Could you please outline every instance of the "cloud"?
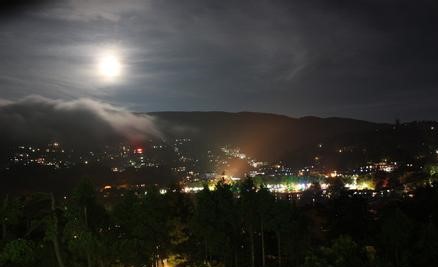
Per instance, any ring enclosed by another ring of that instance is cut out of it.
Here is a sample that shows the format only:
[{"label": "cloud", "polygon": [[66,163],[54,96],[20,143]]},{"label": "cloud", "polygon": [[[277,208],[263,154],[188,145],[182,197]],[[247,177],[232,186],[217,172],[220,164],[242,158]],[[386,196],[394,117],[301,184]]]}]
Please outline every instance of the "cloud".
[{"label": "cloud", "polygon": [[[438,24],[438,2],[427,0],[412,1],[400,0],[327,1],[321,0],[300,1],[294,0],[266,1],[215,1],[193,0],[180,1],[106,0],[70,0],[48,1],[43,5],[15,8],[20,11],[8,17],[7,23],[0,23],[0,96],[7,99],[15,99],[32,94],[55,98],[92,97],[145,111],[172,110],[221,110],[234,111],[249,110],[282,113],[294,116],[312,115],[325,116],[357,116],[362,119],[393,121],[394,112],[413,119],[436,118],[436,105],[428,100],[437,98],[438,38],[435,30]],[[120,49],[125,72],[114,85],[101,82],[95,71],[96,57],[107,45]],[[378,112],[372,107],[375,102],[394,102],[398,104]],[[411,101],[426,103],[427,112],[411,108]]]},{"label": "cloud", "polygon": [[155,126],[154,118],[148,115],[135,114],[127,110],[107,103],[85,98],[74,100],[56,100],[38,96],[31,96],[15,101],[0,101],[0,126],[2,130],[0,134],[0,141],[14,144],[21,143],[40,143],[56,141],[75,146],[93,146],[106,145],[115,142],[123,142],[138,143],[150,138],[160,137],[160,133]]}]

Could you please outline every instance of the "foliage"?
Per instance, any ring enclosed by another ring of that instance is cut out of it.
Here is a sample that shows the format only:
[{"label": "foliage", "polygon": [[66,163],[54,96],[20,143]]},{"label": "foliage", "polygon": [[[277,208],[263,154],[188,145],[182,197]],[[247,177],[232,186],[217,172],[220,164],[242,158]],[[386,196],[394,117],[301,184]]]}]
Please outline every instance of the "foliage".
[{"label": "foliage", "polygon": [[365,254],[363,250],[348,236],[341,236],[333,241],[330,247],[322,247],[318,250],[313,253],[309,254],[306,258],[303,267],[317,267],[321,266],[334,267],[347,267],[354,266],[356,267],[367,266],[368,262]]},{"label": "foliage", "polygon": [[17,239],[9,242],[4,246],[0,255],[0,263],[2,266],[6,266],[9,264],[14,264],[18,266],[27,266],[31,264],[35,259],[34,244],[30,241],[23,239]]},{"label": "foliage", "polygon": [[12,218],[4,227],[6,233],[0,243],[0,266],[7,266],[154,266],[228,266],[232,267],[287,266],[302,266],[306,267],[325,266],[339,267],[356,266],[438,266],[438,209],[436,205],[438,190],[436,186],[421,187],[412,193],[415,197],[407,197],[401,194],[386,198],[373,198],[355,195],[343,189],[340,181],[334,181],[330,199],[321,197],[322,191],[317,182],[298,199],[286,195],[274,194],[262,186],[258,188],[255,181],[248,177],[235,187],[220,181],[214,191],[206,187],[197,194],[185,194],[175,186],[162,195],[156,187],[147,188],[145,193],[127,191],[103,205],[93,184],[85,179],[67,198],[56,198],[53,194],[37,193],[8,199],[2,210],[2,218]]}]

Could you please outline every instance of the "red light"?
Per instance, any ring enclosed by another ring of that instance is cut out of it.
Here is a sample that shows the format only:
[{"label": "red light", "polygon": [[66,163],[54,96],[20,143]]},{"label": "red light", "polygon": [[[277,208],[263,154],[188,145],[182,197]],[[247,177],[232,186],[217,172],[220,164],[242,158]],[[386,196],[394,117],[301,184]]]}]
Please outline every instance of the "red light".
[{"label": "red light", "polygon": [[138,154],[142,154],[143,152],[143,148],[137,148],[136,150],[135,148],[135,153]]}]

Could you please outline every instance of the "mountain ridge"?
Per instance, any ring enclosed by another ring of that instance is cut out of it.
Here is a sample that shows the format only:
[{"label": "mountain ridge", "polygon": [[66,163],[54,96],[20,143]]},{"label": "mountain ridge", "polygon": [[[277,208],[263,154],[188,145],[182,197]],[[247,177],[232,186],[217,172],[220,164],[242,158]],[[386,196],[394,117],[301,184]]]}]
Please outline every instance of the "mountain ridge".
[{"label": "mountain ridge", "polygon": [[399,124],[379,123],[355,119],[333,117],[323,118],[312,116],[296,118],[268,113],[246,112],[182,112],[172,111],[168,112],[152,112],[146,113],[155,118],[155,124],[168,140],[185,137],[193,139],[200,151],[213,147],[228,145],[238,147],[244,152],[260,160],[273,161],[285,161],[294,166],[314,163],[314,157],[323,158],[327,165],[334,166],[340,165],[350,161],[352,166],[360,162],[387,160],[401,160],[406,161],[418,158],[430,158],[434,152],[434,146],[438,148],[438,123],[425,121]]}]

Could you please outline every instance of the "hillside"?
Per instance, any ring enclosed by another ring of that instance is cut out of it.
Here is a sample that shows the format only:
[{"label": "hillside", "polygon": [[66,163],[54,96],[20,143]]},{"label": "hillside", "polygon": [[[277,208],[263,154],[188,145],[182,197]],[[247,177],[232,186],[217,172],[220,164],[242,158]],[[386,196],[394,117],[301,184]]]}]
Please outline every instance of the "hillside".
[{"label": "hillside", "polygon": [[295,166],[312,163],[316,155],[322,163],[330,165],[356,165],[365,161],[375,161],[384,159],[405,161],[422,159],[427,160],[433,159],[435,150],[438,146],[438,126],[436,122],[413,122],[396,125],[377,123],[345,118],[323,118],[313,117],[293,118],[281,115],[246,112],[235,113],[219,112],[154,112],[148,114],[155,117],[157,125],[167,139],[186,137],[192,138],[200,151],[210,147],[228,145],[238,146],[246,153],[262,160],[283,160]]},{"label": "hillside", "polygon": [[389,128],[389,125],[373,123],[359,120],[338,118],[321,118],[313,117],[293,118],[281,115],[245,112],[236,113],[216,112],[158,112],[149,114],[156,118],[160,129],[166,138],[189,137],[203,145],[232,145],[239,146],[243,151],[262,159],[280,158],[287,153],[303,149],[316,144],[323,143],[340,136],[363,134]]}]

